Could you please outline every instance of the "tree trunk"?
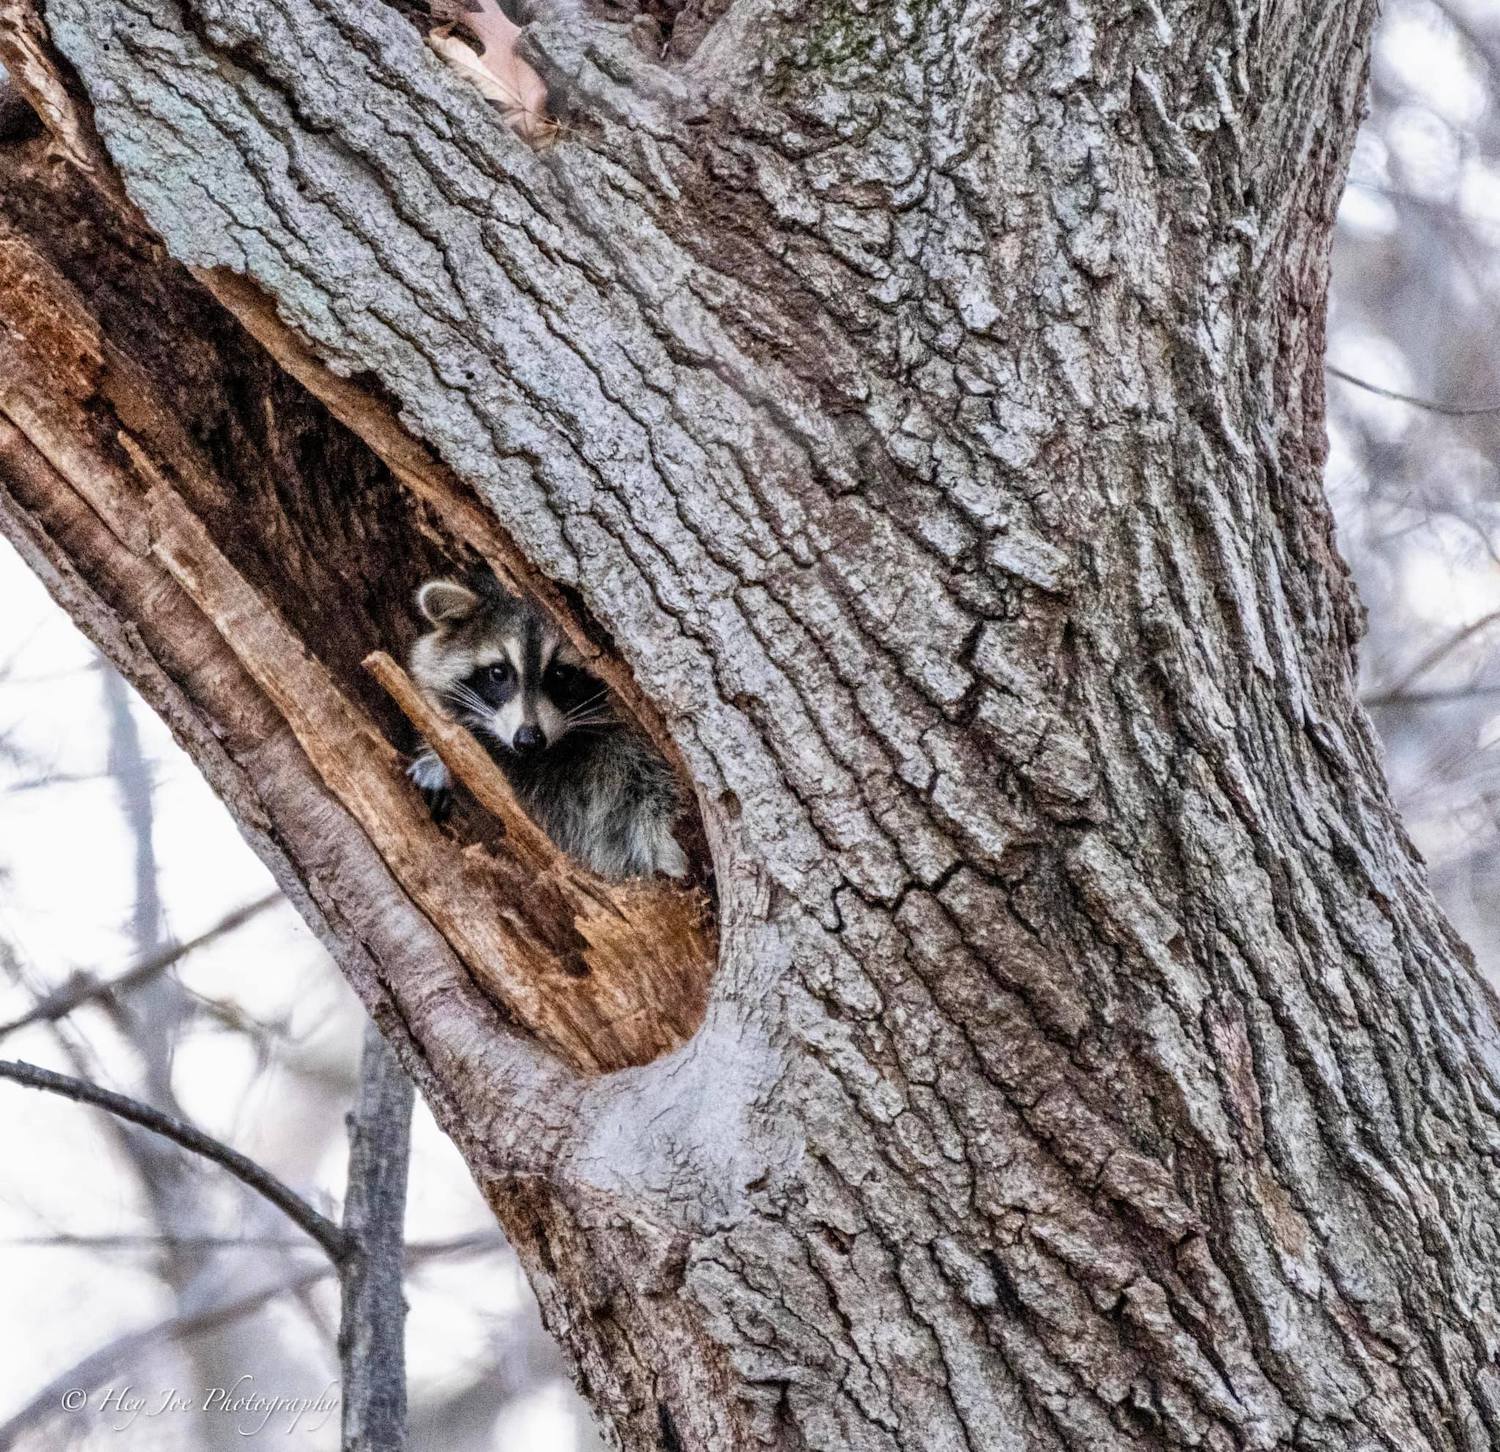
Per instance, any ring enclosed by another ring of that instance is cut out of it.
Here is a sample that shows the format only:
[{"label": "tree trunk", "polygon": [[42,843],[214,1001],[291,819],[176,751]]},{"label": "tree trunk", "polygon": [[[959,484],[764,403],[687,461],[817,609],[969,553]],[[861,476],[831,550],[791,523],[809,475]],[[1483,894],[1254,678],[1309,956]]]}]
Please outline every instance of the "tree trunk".
[{"label": "tree trunk", "polygon": [[366,1025],[357,1102],[348,1117],[350,1166],[343,1224],[352,1248],[340,1268],[342,1305],[339,1349],[341,1368],[342,1452],[407,1452],[407,1400],[405,1356],[404,1230],[413,1100],[412,1085],[388,1045],[372,1025]]},{"label": "tree trunk", "polygon": [[[1499,1438],[1494,1002],[1433,904],[1352,692],[1359,617],[1321,495],[1328,236],[1360,108],[1374,5],[845,4],[752,0],[654,11],[628,30],[559,7],[527,32],[565,126],[555,147],[532,152],[376,0],[43,0],[8,0],[1,56],[74,166],[61,172],[29,141],[4,152],[0,420],[4,526],[61,600],[162,711],[335,954],[476,1173],[605,1423],[628,1449],[1491,1448]],[[475,551],[536,586],[682,760],[711,853],[719,948],[704,1012],[688,949],[660,955],[653,908],[628,915],[605,964],[550,942],[536,967],[499,928],[525,884],[514,836],[460,860],[400,783],[396,717],[359,661],[411,637],[405,600],[424,572]]]}]

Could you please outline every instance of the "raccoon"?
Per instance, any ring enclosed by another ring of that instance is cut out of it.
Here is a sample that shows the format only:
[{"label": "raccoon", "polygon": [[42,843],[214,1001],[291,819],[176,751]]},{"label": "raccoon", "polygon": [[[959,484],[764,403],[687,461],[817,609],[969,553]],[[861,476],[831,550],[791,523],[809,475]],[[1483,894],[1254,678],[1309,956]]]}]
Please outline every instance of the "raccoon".
[{"label": "raccoon", "polygon": [[[490,576],[465,585],[449,578],[428,580],[417,593],[416,606],[432,628],[415,642],[409,654],[409,673],[445,711],[475,734],[502,768],[525,808],[558,846],[599,875],[615,880],[661,872],[678,878],[688,874],[688,862],[671,829],[683,805],[672,769],[622,714],[607,687],[585,669],[576,651],[547,616],[530,601],[507,594]],[[425,743],[407,771],[438,817],[447,813],[452,785],[447,768]]]}]

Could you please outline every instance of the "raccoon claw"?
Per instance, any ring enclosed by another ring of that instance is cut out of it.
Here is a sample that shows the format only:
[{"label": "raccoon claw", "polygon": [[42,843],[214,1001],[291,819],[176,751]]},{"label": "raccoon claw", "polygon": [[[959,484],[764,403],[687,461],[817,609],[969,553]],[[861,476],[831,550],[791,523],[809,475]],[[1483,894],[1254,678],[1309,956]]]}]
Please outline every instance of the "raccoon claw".
[{"label": "raccoon claw", "polygon": [[419,754],[407,769],[407,775],[422,793],[434,821],[440,824],[446,820],[452,810],[453,798],[449,773],[439,758],[429,749]]}]

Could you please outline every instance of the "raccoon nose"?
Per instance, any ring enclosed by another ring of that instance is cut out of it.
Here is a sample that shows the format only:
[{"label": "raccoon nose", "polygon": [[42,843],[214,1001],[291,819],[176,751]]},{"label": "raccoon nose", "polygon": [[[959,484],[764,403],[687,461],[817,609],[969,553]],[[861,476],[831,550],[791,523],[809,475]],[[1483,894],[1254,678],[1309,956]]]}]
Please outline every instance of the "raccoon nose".
[{"label": "raccoon nose", "polygon": [[526,724],[517,728],[514,734],[512,744],[517,753],[528,754],[534,752],[545,745],[545,736],[537,725]]}]

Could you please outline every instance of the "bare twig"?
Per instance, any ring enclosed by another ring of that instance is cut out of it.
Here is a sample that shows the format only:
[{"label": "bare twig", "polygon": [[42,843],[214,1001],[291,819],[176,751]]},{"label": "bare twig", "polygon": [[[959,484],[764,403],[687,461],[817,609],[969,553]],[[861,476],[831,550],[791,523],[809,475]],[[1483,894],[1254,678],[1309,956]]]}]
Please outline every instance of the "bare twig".
[{"label": "bare twig", "polygon": [[[190,1249],[238,1250],[243,1249],[307,1249],[306,1240],[275,1236],[177,1235],[145,1234],[77,1235],[53,1233],[49,1234],[0,1238],[0,1246],[16,1247],[95,1250],[141,1249],[158,1250],[164,1244]],[[410,1263],[436,1256],[503,1249],[507,1242],[499,1231],[478,1231],[437,1240],[408,1243],[404,1248],[405,1259]]]},{"label": "bare twig", "polygon": [[1362,698],[1361,704],[1367,709],[1448,704],[1491,697],[1500,694],[1500,685],[1488,685],[1453,688],[1449,690],[1438,690],[1405,693],[1385,692]]},{"label": "bare twig", "polygon": [[1449,656],[1453,651],[1500,619],[1500,609],[1490,612],[1467,625],[1432,649],[1391,686],[1366,698],[1364,705],[1381,704],[1412,700],[1408,690],[1413,684]]},{"label": "bare twig", "polygon": [[271,893],[228,914],[214,926],[188,942],[170,947],[148,957],[113,979],[101,980],[84,974],[43,999],[24,1015],[0,1026],[0,1038],[35,1022],[56,1022],[87,1002],[125,991],[150,979],[192,953],[245,924],[281,900],[280,893]]},{"label": "bare twig", "polygon": [[[175,1313],[138,1330],[127,1332],[89,1354],[52,1380],[0,1427],[0,1452],[11,1447],[20,1434],[58,1409],[64,1393],[75,1390],[91,1391],[126,1360],[153,1347],[166,1338],[179,1340],[219,1329],[254,1313],[282,1294],[297,1294],[331,1275],[334,1266],[322,1262],[299,1275],[219,1301],[187,1314]],[[503,1237],[492,1231],[482,1231],[406,1247],[406,1261],[415,1264],[447,1255],[503,1246]]]},{"label": "bare twig", "polygon": [[259,1164],[178,1118],[89,1082],[18,1061],[0,1060],[0,1077],[98,1107],[126,1121],[140,1125],[193,1152],[218,1163],[248,1187],[277,1207],[319,1244],[336,1264],[344,1258],[348,1244],[346,1233]]},{"label": "bare twig", "polygon": [[59,773],[50,775],[42,775],[14,782],[6,786],[5,795],[15,795],[47,789],[51,787],[90,783],[108,779],[107,775],[102,773]]},{"label": "bare twig", "polygon": [[319,1265],[292,1279],[265,1286],[186,1314],[175,1313],[145,1327],[127,1332],[82,1359],[41,1389],[32,1399],[0,1427],[0,1452],[12,1447],[20,1434],[59,1409],[64,1394],[90,1391],[123,1362],[159,1343],[163,1338],[184,1339],[221,1328],[257,1311],[282,1294],[309,1286],[332,1273],[330,1265]]},{"label": "bare twig", "polygon": [[[58,1409],[61,1397],[70,1390],[90,1391],[130,1358],[153,1347],[165,1338],[182,1339],[219,1329],[252,1314],[281,1295],[301,1293],[332,1273],[333,1265],[321,1263],[294,1277],[238,1295],[186,1314],[175,1313],[138,1330],[127,1332],[91,1353],[52,1380],[0,1427],[0,1452],[12,1446],[17,1436]],[[447,1255],[494,1248],[504,1244],[503,1236],[487,1230],[406,1247],[406,1260],[413,1264]]]},{"label": "bare twig", "polygon": [[1325,364],[1326,371],[1345,382],[1376,395],[1444,416],[1455,417],[1476,417],[1500,415],[1500,404],[1475,406],[1449,405],[1428,400],[1373,384],[1331,364]]}]

